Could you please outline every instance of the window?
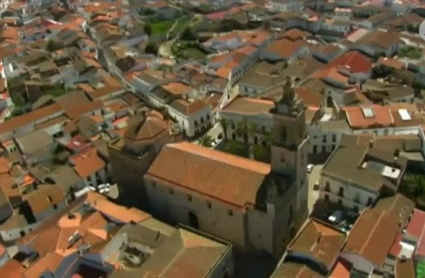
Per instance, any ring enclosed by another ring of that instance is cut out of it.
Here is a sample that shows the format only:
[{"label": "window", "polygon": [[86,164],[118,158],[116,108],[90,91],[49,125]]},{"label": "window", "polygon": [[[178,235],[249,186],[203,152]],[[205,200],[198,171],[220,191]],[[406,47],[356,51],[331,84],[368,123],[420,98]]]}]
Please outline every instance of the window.
[{"label": "window", "polygon": [[170,189],[169,191],[170,195],[173,195],[174,193],[173,189]]},{"label": "window", "polygon": [[204,120],[202,116],[200,120],[201,124],[204,124]]},{"label": "window", "polygon": [[207,206],[210,210],[212,207],[212,206],[211,202],[208,201],[207,204]]},{"label": "window", "polygon": [[266,133],[266,129],[263,125],[261,128],[261,133],[264,134]]},{"label": "window", "polygon": [[339,193],[337,194],[341,197],[344,197],[344,188],[342,187],[339,188]]},{"label": "window", "polygon": [[332,142],[336,142],[336,135],[334,135],[336,134],[332,135]]},{"label": "window", "polygon": [[338,199],[338,205],[341,206],[343,205],[342,199]]},{"label": "window", "polygon": [[206,117],[208,122],[209,120],[210,122],[210,115],[208,115]]},{"label": "window", "polygon": [[325,135],[323,135],[323,140],[322,138],[323,143],[326,143],[327,139],[327,136]]},{"label": "window", "polygon": [[317,145],[313,145],[313,154],[316,154],[317,152]]},{"label": "window", "polygon": [[54,210],[57,210],[58,207],[57,204],[54,204],[53,207]]},{"label": "window", "polygon": [[327,194],[325,194],[325,199],[324,197],[325,201],[325,202],[329,202],[329,195]]},{"label": "window", "polygon": [[258,139],[255,135],[254,140],[254,144],[257,145],[258,143]]},{"label": "window", "polygon": [[233,216],[233,210],[229,209],[228,211],[228,215],[231,216]]},{"label": "window", "polygon": [[236,140],[236,134],[234,132],[232,135],[232,140]]},{"label": "window", "polygon": [[286,141],[287,139],[287,134],[286,127],[282,127],[281,132],[281,139],[282,141]]},{"label": "window", "polygon": [[192,197],[189,193],[187,196],[189,202],[190,201],[191,202],[192,201]]},{"label": "window", "polygon": [[325,184],[325,191],[326,191],[330,192],[330,184],[331,183],[327,182]]},{"label": "window", "polygon": [[198,123],[195,119],[194,124],[196,128],[198,125]]}]

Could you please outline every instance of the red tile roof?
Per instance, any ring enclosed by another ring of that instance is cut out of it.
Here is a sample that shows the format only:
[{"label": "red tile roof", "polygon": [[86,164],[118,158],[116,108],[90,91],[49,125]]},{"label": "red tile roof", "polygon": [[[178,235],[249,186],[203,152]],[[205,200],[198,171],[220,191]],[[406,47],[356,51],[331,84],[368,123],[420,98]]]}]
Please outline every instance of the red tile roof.
[{"label": "red tile roof", "polygon": [[425,229],[425,212],[417,209],[414,209],[413,215],[412,215],[411,219],[406,228],[406,234],[414,237],[419,238],[422,234]]},{"label": "red tile roof", "polygon": [[372,67],[372,64],[367,57],[366,57],[359,52],[357,51],[352,51],[344,54],[338,57],[333,60],[328,64],[327,63],[327,67],[340,67],[338,66],[348,67],[352,73],[365,73],[370,71]]},{"label": "red tile roof", "polygon": [[264,180],[270,171],[270,165],[254,161],[186,142],[171,144],[164,147],[150,167],[146,175],[148,179],[163,183],[170,187],[189,192],[193,192],[241,208],[247,203],[255,205],[258,191]]},{"label": "red tile roof", "polygon": [[[345,107],[341,110],[345,111],[346,117],[349,124],[352,128],[356,129],[360,129],[378,127],[389,127],[394,125],[394,121],[391,112],[389,108],[385,106],[375,105],[366,105],[368,106],[354,107]],[[367,117],[364,112],[369,113],[370,111],[371,115]]]}]

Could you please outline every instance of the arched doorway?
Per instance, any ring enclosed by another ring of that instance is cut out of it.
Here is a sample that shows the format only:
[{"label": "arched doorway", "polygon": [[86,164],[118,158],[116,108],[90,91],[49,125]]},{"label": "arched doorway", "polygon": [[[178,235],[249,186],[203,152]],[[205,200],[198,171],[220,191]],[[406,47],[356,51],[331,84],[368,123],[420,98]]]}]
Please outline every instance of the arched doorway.
[{"label": "arched doorway", "polygon": [[192,212],[188,212],[189,225],[194,228],[197,229],[199,229],[199,223],[198,218],[196,214]]}]

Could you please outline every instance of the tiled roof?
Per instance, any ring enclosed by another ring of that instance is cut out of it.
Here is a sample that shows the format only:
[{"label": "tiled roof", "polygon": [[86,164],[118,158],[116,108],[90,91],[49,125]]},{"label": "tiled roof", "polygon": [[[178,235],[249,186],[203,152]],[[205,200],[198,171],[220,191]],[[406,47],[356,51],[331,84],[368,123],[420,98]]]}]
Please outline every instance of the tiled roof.
[{"label": "tiled roof", "polygon": [[390,127],[394,125],[394,120],[389,108],[385,106],[375,105],[365,105],[367,106],[355,107],[345,107],[341,110],[345,111],[346,117],[348,122],[352,128],[356,129],[360,129],[378,127]]},{"label": "tiled roof", "polygon": [[245,114],[268,114],[273,107],[274,109],[274,102],[267,100],[256,99],[243,97],[237,97],[225,107],[222,111],[225,112]]},{"label": "tiled roof", "polygon": [[70,158],[75,170],[81,178],[86,178],[106,167],[105,161],[99,157],[95,148],[90,148]]},{"label": "tiled roof", "polygon": [[23,126],[47,117],[50,115],[63,111],[62,107],[58,104],[53,104],[33,111],[20,116],[14,117],[0,124],[0,134],[13,131],[13,130]]},{"label": "tiled roof", "polygon": [[345,234],[325,224],[313,219],[311,219],[307,225],[299,232],[297,236],[290,245],[291,252],[301,253],[313,258],[327,266],[328,270],[332,267],[345,241]]},{"label": "tiled roof", "polygon": [[406,234],[410,236],[412,236],[416,238],[420,238],[422,234],[425,229],[425,212],[417,209],[414,209],[413,215],[412,216],[406,228]]},{"label": "tiled roof", "polygon": [[270,165],[250,160],[185,142],[170,144],[164,147],[150,167],[146,175],[146,177],[152,180],[165,183],[168,186],[176,188],[183,191],[190,192],[219,200],[238,207],[243,207],[246,203],[256,204],[256,199],[257,193],[270,171]]},{"label": "tiled roof", "polygon": [[57,205],[65,201],[65,197],[60,187],[56,185],[39,185],[36,190],[32,192],[27,195],[25,195],[25,199],[28,203],[33,213],[36,214],[42,213],[55,205]]},{"label": "tiled roof", "polygon": [[326,67],[330,68],[331,67],[344,67],[348,68],[351,73],[365,73],[370,71],[372,67],[372,63],[370,62],[368,58],[367,58],[359,52],[357,51],[350,51],[336,58],[326,65]]}]

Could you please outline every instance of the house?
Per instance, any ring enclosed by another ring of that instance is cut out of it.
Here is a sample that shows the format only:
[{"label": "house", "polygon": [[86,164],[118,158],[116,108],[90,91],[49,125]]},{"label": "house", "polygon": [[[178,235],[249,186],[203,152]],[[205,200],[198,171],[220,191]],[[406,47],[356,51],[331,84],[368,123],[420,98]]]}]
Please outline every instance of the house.
[{"label": "house", "polygon": [[53,215],[57,212],[63,210],[67,205],[66,199],[64,194],[59,186],[53,185],[43,184],[37,186],[37,189],[32,192],[24,196],[24,201],[27,202],[32,214],[37,222],[49,219]]},{"label": "house", "polygon": [[34,130],[34,126],[36,125],[57,117],[63,114],[65,112],[59,104],[55,103],[55,104],[50,105],[16,117],[11,118],[0,124],[0,140],[5,141],[9,140],[13,137],[25,134]]},{"label": "house", "polygon": [[358,218],[347,238],[346,243],[341,252],[340,257],[346,261],[352,264],[352,269],[369,275],[374,270],[394,275],[396,270],[396,262],[389,255],[392,246],[397,236],[405,227],[414,208],[414,203],[399,193],[391,197],[384,198],[377,203],[375,207],[365,210]]},{"label": "house", "polygon": [[171,118],[173,118],[179,125],[184,134],[189,137],[193,137],[204,132],[211,126],[214,124],[211,105],[202,100],[196,100],[192,102],[189,102],[183,99],[177,99],[172,102],[168,107],[168,112]]},{"label": "house", "polygon": [[53,138],[48,133],[41,129],[40,129],[18,137],[15,137],[15,140],[20,151],[27,165],[30,166],[37,164],[51,163],[52,159],[52,153],[56,148],[56,144]]},{"label": "house", "polygon": [[[90,192],[66,212],[56,216],[41,227],[31,232],[17,243],[17,248],[23,261],[17,265],[17,270],[21,270],[25,277],[62,277],[85,276],[112,277],[116,278],[152,274],[158,275],[162,273],[174,277],[178,275],[198,277],[227,277],[233,273],[233,254],[232,245],[227,242],[217,239],[186,227],[172,227],[155,219],[150,215],[137,209],[120,206],[110,202],[104,197],[98,194]],[[186,267],[188,259],[191,263],[196,262],[195,266]],[[119,270],[115,265],[120,265]]]},{"label": "house", "polygon": [[315,269],[314,273],[316,274],[310,277],[327,277],[338,258],[340,250],[343,248],[346,237],[344,233],[333,227],[316,219],[310,219],[307,223],[294,239],[288,247],[287,251],[271,278],[298,277],[289,275],[295,275],[296,271],[286,271],[289,269],[294,269],[298,266],[299,276],[302,272],[305,276],[311,269]]},{"label": "house", "polygon": [[303,3],[300,2],[295,0],[273,0],[265,6],[267,9],[273,12],[298,12],[302,11],[304,7]]},{"label": "house", "polygon": [[[361,144],[363,145],[342,142],[335,150],[328,159],[321,172],[319,198],[326,202],[337,203],[347,208],[359,211],[368,206],[372,205],[382,196],[394,194],[403,178],[407,165],[408,159],[400,154],[400,150],[389,150],[384,147],[378,147],[374,146],[374,141],[370,140],[369,144]],[[349,160],[345,159],[350,156]]]},{"label": "house", "polygon": [[74,198],[73,193],[84,188],[86,186],[83,179],[77,173],[71,166],[67,165],[61,165],[56,167],[46,175],[42,178],[41,182],[43,183],[56,185],[61,188],[63,194],[68,200],[72,200]]},{"label": "house", "polygon": [[99,157],[95,148],[92,147],[70,157],[70,163],[79,176],[84,180],[84,182],[87,186],[96,187],[101,184],[106,183],[106,164],[104,160]]},{"label": "house", "polygon": [[392,57],[396,53],[398,48],[403,42],[396,33],[374,30],[364,35],[354,43],[351,47],[351,49],[355,49],[360,51],[371,57],[378,58],[379,55],[382,54],[388,57]]},{"label": "house", "polygon": [[271,62],[284,61],[290,64],[296,62],[300,58],[304,58],[308,56],[310,52],[308,43],[306,41],[298,40],[294,42],[286,39],[281,39],[275,41],[271,43],[261,52],[260,57],[262,60],[273,61]]}]

